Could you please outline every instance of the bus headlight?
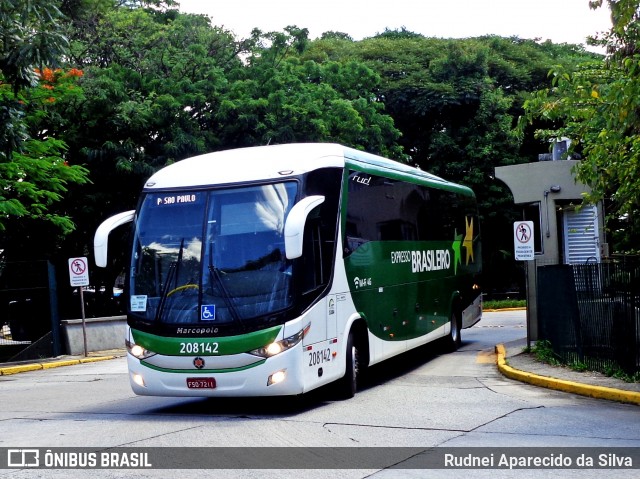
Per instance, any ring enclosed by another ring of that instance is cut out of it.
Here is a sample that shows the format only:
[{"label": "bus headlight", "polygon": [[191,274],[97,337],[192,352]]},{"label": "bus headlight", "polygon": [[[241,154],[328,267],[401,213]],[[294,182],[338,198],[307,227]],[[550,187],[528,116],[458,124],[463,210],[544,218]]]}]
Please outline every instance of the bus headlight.
[{"label": "bus headlight", "polygon": [[269,386],[283,382],[286,378],[286,369],[285,369],[278,371],[268,377],[267,386]]},{"label": "bus headlight", "polygon": [[129,353],[138,359],[142,360],[152,356],[156,354],[156,353],[148,350],[139,345],[136,344],[129,340],[125,340],[126,347]]},{"label": "bus headlight", "polygon": [[143,376],[139,374],[132,374],[132,378],[133,382],[142,387],[146,387]]},{"label": "bus headlight", "polygon": [[248,353],[261,357],[268,358],[276,355],[293,347],[301,341],[304,336],[305,330],[302,330],[297,333],[287,338],[272,343],[260,348],[251,351]]}]

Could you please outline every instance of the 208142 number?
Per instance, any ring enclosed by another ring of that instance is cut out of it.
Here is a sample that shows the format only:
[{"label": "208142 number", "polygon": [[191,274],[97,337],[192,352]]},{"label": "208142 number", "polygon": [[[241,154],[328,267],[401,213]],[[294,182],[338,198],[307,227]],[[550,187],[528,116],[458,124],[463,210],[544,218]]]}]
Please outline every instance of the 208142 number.
[{"label": "208142 number", "polygon": [[190,342],[186,343],[180,343],[180,354],[209,354],[211,355],[218,354],[218,343],[198,342]]},{"label": "208142 number", "polygon": [[316,351],[309,352],[309,366],[315,366],[327,362],[331,361],[331,352],[329,348],[324,349]]}]

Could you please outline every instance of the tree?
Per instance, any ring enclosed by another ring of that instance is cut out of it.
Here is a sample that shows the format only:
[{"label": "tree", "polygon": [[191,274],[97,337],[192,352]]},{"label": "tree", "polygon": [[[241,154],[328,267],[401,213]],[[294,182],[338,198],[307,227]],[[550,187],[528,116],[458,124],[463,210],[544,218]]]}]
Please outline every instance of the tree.
[{"label": "tree", "polygon": [[59,10],[47,0],[26,2],[16,0],[4,2],[0,8],[0,132],[0,231],[5,231],[1,243],[6,246],[8,225],[15,223],[16,219],[32,218],[54,224],[66,234],[75,226],[66,214],[54,210],[54,205],[60,201],[69,183],[82,183],[86,181],[86,170],[80,166],[68,164],[65,157],[67,149],[65,143],[50,133],[46,120],[54,103],[74,91],[77,75],[59,70],[53,71],[47,67],[57,64],[67,45],[65,37],[60,33],[59,22],[61,18]]},{"label": "tree", "polygon": [[[178,160],[221,147],[217,131],[209,127],[209,119],[216,110],[225,88],[227,71],[242,64],[237,57],[237,44],[228,32],[210,26],[205,16],[179,14],[175,11],[123,7],[97,8],[96,3],[87,2],[89,10],[78,9],[74,12],[77,27],[70,37],[70,57],[76,66],[82,65],[84,74],[81,80],[84,97],[60,106],[58,127],[69,145],[70,162],[87,164],[91,184],[75,186],[65,197],[64,205],[79,226],[55,252],[63,258],[81,255],[92,256],[93,236],[99,224],[112,214],[135,208],[142,187],[147,178],[159,168]],[[116,278],[125,266],[128,247],[127,235],[114,235],[110,240],[111,263],[108,268],[92,270],[92,282],[97,286],[104,285],[106,294],[96,293],[98,303],[108,304]]]},{"label": "tree", "polygon": [[[590,202],[605,201],[607,205],[609,230],[613,233],[614,249],[618,251],[638,251],[637,239],[640,232],[640,50],[638,46],[640,41],[639,0],[634,0],[606,1],[612,13],[612,27],[603,37],[593,39],[592,43],[606,47],[608,52],[606,61],[588,63],[572,70],[559,67],[553,68],[551,87],[537,92],[526,102],[527,120],[543,119],[547,121],[546,127],[538,129],[537,134],[544,139],[567,137],[572,140],[572,153],[580,153],[582,160],[576,170],[578,178],[591,187],[592,191],[585,199]],[[601,8],[604,1],[589,2],[593,8]]]},{"label": "tree", "polygon": [[254,30],[257,48],[250,53],[247,68],[237,69],[231,79],[229,94],[216,117],[229,146],[248,146],[292,142],[339,142],[357,148],[402,159],[402,154],[396,143],[400,135],[376,94],[380,81],[379,76],[362,62],[352,60],[321,62],[306,58],[305,53],[308,43],[307,32],[296,27],[287,27],[284,33],[273,32],[265,34]]},{"label": "tree", "polygon": [[[254,32],[250,38],[237,40],[230,32],[212,25],[205,16],[181,14],[173,9],[109,7],[109,0],[98,2],[76,2],[67,6],[76,28],[70,31],[70,66],[82,67],[82,99],[58,105],[59,123],[54,127],[69,144],[69,162],[86,164],[90,171],[91,185],[78,185],[67,194],[64,203],[79,227],[56,253],[67,257],[91,253],[92,236],[100,222],[111,214],[134,208],[145,181],[156,169],[190,156],[221,149],[296,141],[336,141],[383,154],[393,153],[399,133],[374,94],[380,78],[360,61],[322,65],[299,59],[309,43],[307,30],[291,26],[280,32]],[[115,234],[109,244],[122,251],[106,271],[94,272],[92,282],[105,285],[108,292],[124,266],[126,241],[116,241]]]},{"label": "tree", "polygon": [[482,225],[485,287],[509,288],[517,274],[505,274],[505,265],[510,265],[515,272],[515,263],[504,253],[513,247],[510,243],[512,223],[517,217],[510,192],[504,184],[493,177],[495,167],[535,160],[544,144],[520,133],[516,127],[526,92],[536,90],[548,82],[547,74],[552,65],[559,63],[570,66],[593,56],[577,46],[491,36],[460,40],[429,38],[404,30],[387,32],[356,43],[331,37],[313,42],[303,56],[321,62],[356,60],[363,61],[381,77],[375,91],[379,102],[384,103],[386,111],[402,134],[398,141],[409,157],[409,162],[425,170],[471,187],[477,195]]},{"label": "tree", "polygon": [[[183,14],[172,8],[173,1],[63,0],[61,7],[70,20],[67,68],[56,73],[58,81],[75,81],[80,88],[51,103],[40,101],[47,113],[35,115],[30,127],[41,139],[52,138],[65,141],[64,160],[71,165],[86,164],[92,184],[70,186],[58,208],[80,225],[56,253],[67,256],[89,253],[93,233],[103,217],[133,207],[146,178],[158,168],[188,156],[221,149],[297,141],[334,141],[400,160],[473,187],[480,201],[486,245],[500,249],[500,239],[513,212],[508,192],[491,178],[495,166],[529,160],[538,145],[514,130],[515,119],[521,112],[524,92],[539,88],[547,80],[546,73],[553,63],[572,65],[587,54],[578,48],[511,38],[488,37],[460,40],[426,38],[406,30],[391,31],[357,42],[341,32],[327,32],[321,39],[310,41],[307,29],[291,26],[278,33],[255,30],[249,38],[239,40],[230,32],[212,25],[206,16]],[[83,73],[82,77],[67,78],[73,67]]]}]

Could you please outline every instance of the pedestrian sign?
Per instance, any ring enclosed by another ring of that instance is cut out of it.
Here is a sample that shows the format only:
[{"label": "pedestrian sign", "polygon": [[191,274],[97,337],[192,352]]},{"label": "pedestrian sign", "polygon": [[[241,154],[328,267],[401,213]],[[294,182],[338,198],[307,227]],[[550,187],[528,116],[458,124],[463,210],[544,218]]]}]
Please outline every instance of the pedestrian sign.
[{"label": "pedestrian sign", "polygon": [[80,287],[89,285],[89,280],[88,263],[86,257],[80,257],[78,258],[69,258],[68,262],[69,264],[70,285],[73,287]]},{"label": "pedestrian sign", "polygon": [[534,244],[533,229],[534,231],[533,221],[519,221],[514,223],[514,247],[515,259],[519,261],[527,261],[534,260],[535,251],[534,250]]}]

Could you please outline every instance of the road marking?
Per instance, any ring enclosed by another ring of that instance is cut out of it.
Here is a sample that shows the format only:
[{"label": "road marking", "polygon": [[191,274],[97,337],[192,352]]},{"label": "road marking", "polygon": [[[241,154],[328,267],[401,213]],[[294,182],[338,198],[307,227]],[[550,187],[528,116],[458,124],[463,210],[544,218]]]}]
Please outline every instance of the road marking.
[{"label": "road marking", "polygon": [[476,359],[476,363],[479,364],[495,364],[496,362],[496,353],[493,351],[480,351],[477,355]]}]

